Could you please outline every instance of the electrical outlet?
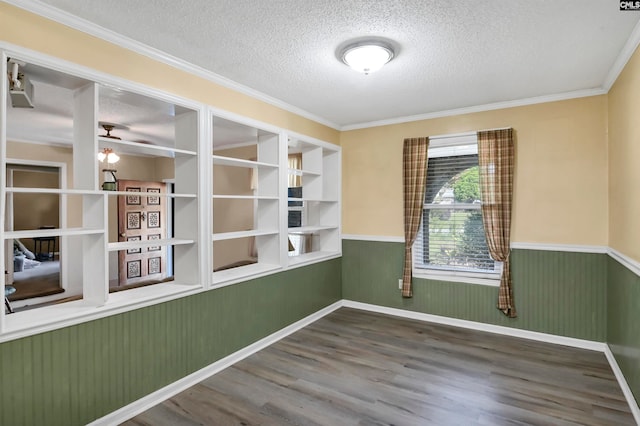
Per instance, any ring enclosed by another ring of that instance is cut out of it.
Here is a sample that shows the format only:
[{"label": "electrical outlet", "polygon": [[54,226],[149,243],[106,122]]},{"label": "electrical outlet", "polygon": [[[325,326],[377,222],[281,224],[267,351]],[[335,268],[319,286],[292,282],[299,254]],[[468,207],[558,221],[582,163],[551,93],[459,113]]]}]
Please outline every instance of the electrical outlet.
[{"label": "electrical outlet", "polygon": [[402,290],[402,287],[403,283],[402,279],[398,279],[398,289]]}]

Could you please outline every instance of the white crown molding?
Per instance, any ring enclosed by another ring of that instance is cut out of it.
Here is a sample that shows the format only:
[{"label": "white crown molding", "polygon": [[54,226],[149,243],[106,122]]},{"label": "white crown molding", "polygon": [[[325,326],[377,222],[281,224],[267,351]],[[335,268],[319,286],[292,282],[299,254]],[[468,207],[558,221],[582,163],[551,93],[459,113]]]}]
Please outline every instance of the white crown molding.
[{"label": "white crown molding", "polygon": [[614,62],[605,79],[602,86],[604,90],[609,91],[630,59],[640,43],[640,22],[638,22],[634,28],[630,36]]},{"label": "white crown molding", "polygon": [[381,242],[385,242],[404,243],[404,237],[388,236],[359,235],[353,234],[343,234],[342,237],[343,240],[351,240],[366,241]]},{"label": "white crown molding", "polygon": [[611,257],[620,263],[638,276],[640,276],[640,262],[639,262],[620,252],[612,248],[608,248],[608,253]]},{"label": "white crown molding", "polygon": [[531,105],[550,102],[560,101],[606,94],[606,90],[599,88],[595,88],[541,96],[474,106],[460,108],[448,110],[388,119],[342,126],[339,130],[346,131],[411,122],[467,114]]},{"label": "white crown molding", "polygon": [[167,53],[134,40],[36,0],[5,0],[6,3],[101,39],[207,80],[300,116],[340,131],[347,131],[458,115],[551,102],[601,95],[607,93],[640,43],[640,23],[638,23],[611,68],[601,88],[588,89],[474,106],[435,112],[353,124],[342,126],[290,104],[185,61]]},{"label": "white crown molding", "polygon": [[637,424],[640,424],[640,409],[624,375],[621,370],[613,353],[608,345],[605,345],[605,355],[619,384]]},{"label": "white crown molding", "polygon": [[274,106],[337,130],[341,130],[339,125],[309,112],[234,81],[157,49],[129,38],[71,14],[36,0],[4,0],[6,3],[43,17],[132,51],[204,79],[246,95]]},{"label": "white crown molding", "polygon": [[7,3],[43,17],[135,52],[243,94],[324,125],[339,131],[345,131],[445,117],[522,106],[606,94],[633,52],[640,39],[640,24],[638,24],[608,75],[607,79],[602,88],[582,90],[530,98],[488,104],[442,111],[341,126],[326,119],[258,91],[178,58],[174,56],[123,36],[113,31],[100,27],[95,24],[36,0],[4,0]]},{"label": "white crown molding", "polygon": [[88,424],[95,426],[120,424],[187,389],[263,349],[273,344],[287,336],[305,327],[323,317],[342,307],[342,301],[338,301],[286,327],[207,366],[129,404]]}]

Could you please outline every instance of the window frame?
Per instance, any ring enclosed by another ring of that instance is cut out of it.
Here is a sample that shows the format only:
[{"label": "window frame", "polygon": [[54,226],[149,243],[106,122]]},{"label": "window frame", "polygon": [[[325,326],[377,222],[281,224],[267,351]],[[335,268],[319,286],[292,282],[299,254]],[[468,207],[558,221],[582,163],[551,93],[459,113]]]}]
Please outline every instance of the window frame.
[{"label": "window frame", "polygon": [[[417,264],[416,259],[415,252],[417,248],[418,240],[417,237],[412,247],[412,274],[414,278],[452,282],[460,282],[498,287],[500,283],[500,279],[502,272],[502,262],[494,261],[494,271],[466,270],[460,268],[436,266],[425,266]],[[477,154],[477,133],[473,132],[465,133],[445,135],[441,135],[430,137],[427,156],[427,159],[436,157],[431,149],[439,148],[453,148],[475,144],[476,148],[474,153]],[[466,210],[481,210],[481,203],[477,204],[459,203],[452,208],[461,207]],[[435,206],[427,207],[430,203],[423,202],[423,215],[425,210],[446,209],[451,209],[450,204],[445,207],[439,207]],[[453,156],[474,154],[468,152],[461,152]],[[419,232],[423,230],[424,222],[421,220]],[[425,194],[427,189],[425,186]]]}]

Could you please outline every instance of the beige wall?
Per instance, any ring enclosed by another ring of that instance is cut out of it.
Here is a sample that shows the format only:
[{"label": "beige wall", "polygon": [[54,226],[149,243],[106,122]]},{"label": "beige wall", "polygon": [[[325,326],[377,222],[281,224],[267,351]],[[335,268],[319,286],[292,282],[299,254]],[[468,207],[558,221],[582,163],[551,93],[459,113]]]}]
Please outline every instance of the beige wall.
[{"label": "beige wall", "polygon": [[609,225],[610,247],[640,262],[640,247],[638,243],[640,235],[640,52],[636,51],[616,81],[609,93]]},{"label": "beige wall", "polygon": [[519,107],[343,132],[340,141],[343,151],[343,234],[350,234],[403,237],[402,164],[402,147],[404,138],[459,133],[492,128],[514,127],[516,136],[516,159],[512,235],[512,241],[563,244],[608,245],[607,226],[608,221],[607,200],[607,97],[599,96]]},{"label": "beige wall", "polygon": [[[3,24],[0,28],[0,40],[40,52],[107,73],[325,140],[343,145],[343,233],[402,237],[401,160],[402,140],[407,137],[446,134],[509,126],[515,129],[517,137],[517,157],[512,240],[518,242],[602,245],[607,244],[639,260],[640,250],[632,241],[640,226],[632,217],[640,208],[640,197],[637,190],[639,173],[633,162],[637,156],[640,128],[632,123],[640,87],[638,75],[638,53],[634,56],[608,96],[600,96],[435,119],[340,133],[335,130],[106,42],[45,19],[4,3],[0,3]],[[610,149],[607,145],[607,123],[611,130]]]},{"label": "beige wall", "polygon": [[310,136],[338,144],[339,132],[326,126],[283,110],[198,77],[189,74],[107,42],[40,17],[0,1],[0,14],[2,21],[0,28],[0,40],[40,52],[132,81],[137,82],[190,99],[201,102]]},{"label": "beige wall", "polygon": [[[26,160],[31,160],[37,162],[43,162],[41,161],[66,164],[66,175],[67,187],[72,187],[73,183],[73,177],[72,152],[71,148],[39,144],[23,143],[8,141],[6,154],[9,162],[13,159]],[[77,197],[68,197],[67,226],[72,227],[78,227],[82,225],[81,205],[81,200]]]},{"label": "beige wall", "polygon": [[[26,230],[37,229],[42,226],[48,226],[59,227],[59,196],[55,194],[35,194],[15,193],[13,197],[13,230]],[[59,174],[57,169],[52,170],[45,168],[25,168],[18,166],[18,168],[8,166],[8,173],[12,173],[13,186],[28,188],[59,188]],[[22,239],[23,244],[30,250],[35,253],[35,246],[33,238]]]}]

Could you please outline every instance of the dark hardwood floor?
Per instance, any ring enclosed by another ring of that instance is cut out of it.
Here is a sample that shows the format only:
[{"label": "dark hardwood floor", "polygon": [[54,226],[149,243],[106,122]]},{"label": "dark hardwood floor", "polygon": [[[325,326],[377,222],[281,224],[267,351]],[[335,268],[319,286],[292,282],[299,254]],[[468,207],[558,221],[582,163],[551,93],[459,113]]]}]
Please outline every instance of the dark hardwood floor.
[{"label": "dark hardwood floor", "polygon": [[634,425],[634,420],[620,388],[603,354],[596,352],[416,321],[343,308],[141,414],[124,424],[129,425],[521,425]]}]

